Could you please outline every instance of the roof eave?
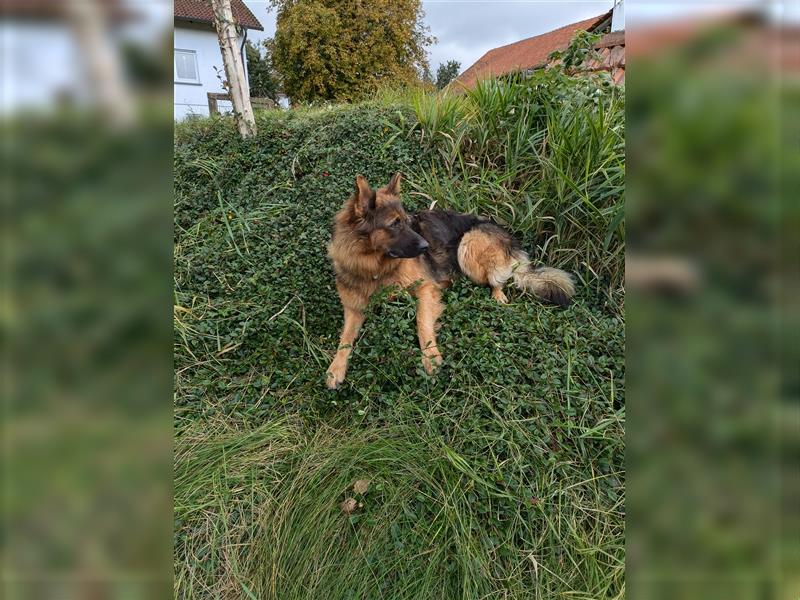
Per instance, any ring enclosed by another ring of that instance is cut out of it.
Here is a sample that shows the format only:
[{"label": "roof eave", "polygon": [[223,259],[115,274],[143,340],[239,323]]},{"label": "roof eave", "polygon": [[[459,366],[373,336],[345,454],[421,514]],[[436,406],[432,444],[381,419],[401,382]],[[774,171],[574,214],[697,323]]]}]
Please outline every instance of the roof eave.
[{"label": "roof eave", "polygon": [[[174,21],[179,22],[192,23],[206,25],[213,27],[213,22],[209,20],[186,17],[174,15]],[[244,29],[264,31],[264,27],[259,24],[259,26],[251,26],[238,23],[236,24]]]}]

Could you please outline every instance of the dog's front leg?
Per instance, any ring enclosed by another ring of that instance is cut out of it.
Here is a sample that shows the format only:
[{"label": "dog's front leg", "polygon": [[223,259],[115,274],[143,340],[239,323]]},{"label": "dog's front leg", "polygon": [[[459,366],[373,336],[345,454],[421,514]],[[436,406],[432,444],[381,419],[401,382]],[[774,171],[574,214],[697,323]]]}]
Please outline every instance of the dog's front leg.
[{"label": "dog's front leg", "polygon": [[423,366],[428,374],[432,375],[442,363],[442,357],[437,346],[436,333],[436,322],[443,310],[441,299],[441,290],[434,284],[423,284],[418,289],[416,293],[418,299],[417,316],[417,326],[419,342],[423,355]]},{"label": "dog's front leg", "polygon": [[364,315],[363,310],[352,308],[344,306],[344,324],[337,352],[332,362],[327,371],[327,379],[326,384],[328,388],[335,389],[343,382],[346,374],[347,366],[353,343],[364,321]]}]

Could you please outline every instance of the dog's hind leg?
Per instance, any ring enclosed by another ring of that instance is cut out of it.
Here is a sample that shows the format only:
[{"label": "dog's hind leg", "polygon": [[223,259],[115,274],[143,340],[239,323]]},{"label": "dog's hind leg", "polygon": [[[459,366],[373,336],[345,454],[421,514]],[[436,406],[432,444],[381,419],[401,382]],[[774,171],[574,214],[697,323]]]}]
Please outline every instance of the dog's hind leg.
[{"label": "dog's hind leg", "polygon": [[352,346],[365,318],[363,311],[358,309],[344,307],[344,325],[336,354],[332,362],[327,371],[327,379],[326,384],[329,389],[336,389],[344,380],[346,374],[349,357],[352,351]]},{"label": "dog's hind leg", "polygon": [[442,357],[437,345],[436,332],[436,322],[443,311],[441,300],[441,291],[435,284],[427,283],[419,286],[415,292],[418,299],[417,316],[417,325],[419,342],[423,355],[422,361],[426,372],[431,376],[442,363]]},{"label": "dog's hind leg", "polygon": [[462,272],[475,282],[481,285],[487,285],[491,287],[491,295],[498,303],[506,304],[508,300],[502,289],[505,284],[513,275],[514,262],[509,251],[510,247],[509,240],[500,237],[496,234],[479,229],[474,229],[463,236],[458,248],[458,262]]}]

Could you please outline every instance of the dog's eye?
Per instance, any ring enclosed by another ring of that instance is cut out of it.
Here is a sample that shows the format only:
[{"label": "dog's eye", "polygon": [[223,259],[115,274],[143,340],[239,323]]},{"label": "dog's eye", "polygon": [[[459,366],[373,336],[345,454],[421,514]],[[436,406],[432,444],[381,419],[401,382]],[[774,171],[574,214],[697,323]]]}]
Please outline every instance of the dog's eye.
[{"label": "dog's eye", "polygon": [[398,218],[397,220],[393,221],[390,226],[393,229],[399,229],[401,226],[401,222]]}]

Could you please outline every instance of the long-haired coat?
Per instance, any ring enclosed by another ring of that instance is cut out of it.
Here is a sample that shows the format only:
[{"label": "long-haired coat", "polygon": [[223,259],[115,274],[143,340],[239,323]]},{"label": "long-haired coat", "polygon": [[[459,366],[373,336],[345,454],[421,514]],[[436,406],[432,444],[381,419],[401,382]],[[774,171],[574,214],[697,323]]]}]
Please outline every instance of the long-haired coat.
[{"label": "long-haired coat", "polygon": [[529,258],[509,232],[487,218],[447,211],[422,211],[414,214],[405,212],[399,198],[400,176],[397,172],[386,187],[373,190],[361,175],[356,178],[355,192],[336,215],[329,253],[336,275],[336,285],[344,310],[344,324],[337,352],[327,371],[327,387],[335,389],[344,381],[352,345],[364,321],[364,311],[372,294],[384,286],[411,287],[418,300],[417,327],[423,365],[429,375],[443,362],[436,338],[436,322],[442,311],[441,290],[462,273],[478,284],[490,287],[492,296],[500,303],[508,302],[502,288],[509,279],[542,300],[566,306],[575,292],[572,277],[564,271],[547,267],[531,267]]}]

